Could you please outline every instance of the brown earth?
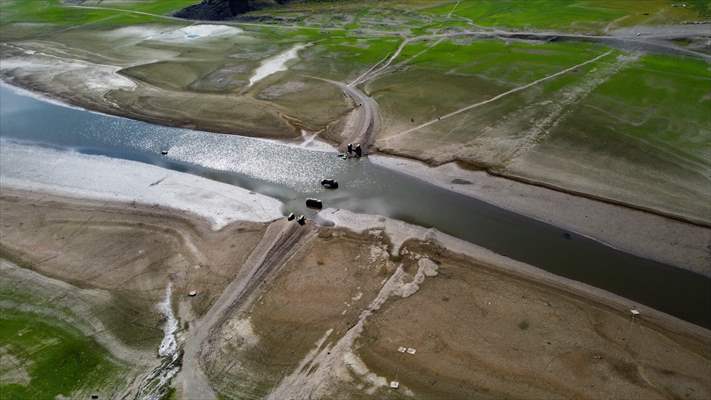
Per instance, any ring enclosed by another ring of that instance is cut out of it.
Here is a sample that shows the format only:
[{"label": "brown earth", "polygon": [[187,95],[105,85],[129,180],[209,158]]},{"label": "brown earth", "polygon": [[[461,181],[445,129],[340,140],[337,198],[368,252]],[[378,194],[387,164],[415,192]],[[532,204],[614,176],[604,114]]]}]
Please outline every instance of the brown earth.
[{"label": "brown earth", "polygon": [[112,295],[112,301],[105,308],[97,311],[97,315],[113,333],[127,344],[141,348],[155,348],[163,335],[161,330],[162,322],[154,307],[164,295],[168,282],[172,280],[174,296],[182,297],[192,290],[197,290],[199,295],[191,299],[193,313],[202,315],[231,280],[264,232],[265,224],[241,222],[217,232],[212,231],[207,223],[192,217],[161,209],[138,205],[105,204],[12,191],[3,188],[0,198],[0,213],[2,220],[0,227],[0,256],[14,261],[43,275],[70,283],[80,288],[104,289]]},{"label": "brown earth", "polygon": [[[201,363],[212,386],[223,398],[423,398],[431,399],[484,398],[526,399],[535,398],[625,399],[708,398],[711,394],[711,332],[640,306],[643,314],[633,319],[628,309],[634,304],[594,288],[586,288],[463,242],[448,242],[420,227],[391,233],[393,224],[386,229],[369,227],[360,232],[341,227],[313,227],[319,234],[304,236],[272,278],[257,282],[257,288],[226,315],[203,347]],[[119,339],[134,347],[155,347],[161,334],[156,307],[170,278],[182,323],[199,320],[235,278],[266,233],[264,224],[236,223],[214,232],[201,220],[169,210],[139,205],[91,202],[3,189],[0,199],[2,256],[47,276],[67,281],[82,289],[103,289],[113,297],[110,307],[95,313]],[[403,237],[403,231],[416,238],[392,244],[389,237]],[[193,288],[200,292],[194,299],[185,295]],[[415,349],[414,354],[399,352],[398,347]],[[392,380],[400,383],[397,389],[388,388]]]},{"label": "brown earth", "polygon": [[[237,313],[223,326],[217,347],[205,355],[209,375],[224,397],[261,398],[271,393],[272,398],[373,398],[406,398],[407,392],[426,399],[483,398],[705,398],[711,395],[711,338],[707,331],[700,335],[642,318],[633,320],[628,311],[589,299],[558,288],[500,271],[498,267],[414,240],[405,244],[397,258],[388,257],[388,240],[377,233],[363,236],[339,230],[322,229],[320,236],[294,256],[277,279],[250,306]],[[403,299],[395,289],[371,314],[364,316],[386,289],[383,283],[403,268],[403,283],[414,279],[421,257],[430,257],[439,264],[438,276],[425,279],[417,293]],[[393,379],[401,383],[398,391],[382,386]],[[416,348],[415,355],[397,352],[400,346]]]}]

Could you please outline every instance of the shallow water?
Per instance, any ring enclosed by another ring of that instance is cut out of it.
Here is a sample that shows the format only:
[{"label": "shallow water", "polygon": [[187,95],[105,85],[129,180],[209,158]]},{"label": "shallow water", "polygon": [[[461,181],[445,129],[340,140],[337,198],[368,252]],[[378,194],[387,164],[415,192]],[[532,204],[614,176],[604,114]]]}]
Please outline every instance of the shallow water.
[{"label": "shallow water", "polygon": [[[578,235],[568,235],[560,229],[471,198],[436,187],[418,179],[372,164],[366,159],[340,160],[335,153],[312,150],[265,140],[166,127],[64,107],[19,94],[2,85],[0,89],[0,137],[83,152],[139,161],[194,174],[236,185],[277,198],[286,204],[284,212],[314,214],[303,205],[306,197],[322,198],[326,207],[342,208],[357,212],[383,215],[439,230],[556,274],[595,286],[711,329],[711,279],[679,268],[634,256]],[[322,188],[319,183],[323,177],[336,178],[340,184],[340,189],[331,191]],[[168,150],[168,156],[160,156],[161,150]]]}]

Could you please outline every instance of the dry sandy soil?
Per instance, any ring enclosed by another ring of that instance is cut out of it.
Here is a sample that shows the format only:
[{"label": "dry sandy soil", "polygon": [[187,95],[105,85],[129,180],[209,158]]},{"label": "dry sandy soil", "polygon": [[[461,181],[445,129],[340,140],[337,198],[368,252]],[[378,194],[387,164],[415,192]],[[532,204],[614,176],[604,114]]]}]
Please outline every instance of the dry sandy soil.
[{"label": "dry sandy soil", "polygon": [[[282,220],[270,224],[236,222],[214,232],[206,222],[161,208],[127,204],[92,202],[4,189],[0,197],[2,256],[47,277],[64,281],[84,290],[100,290],[107,296],[90,315],[100,320],[119,344],[145,354],[157,347],[163,322],[155,309],[169,280],[173,285],[173,302],[180,320],[179,343],[189,343],[192,325],[206,323],[204,317],[235,284],[255,287],[226,309],[202,345],[198,364],[213,390],[224,398],[400,398],[620,398],[708,398],[711,394],[711,332],[638,305],[641,316],[633,319],[629,311],[633,303],[601,291],[559,278],[433,231],[378,217],[361,216],[343,211],[325,210],[317,223],[302,228]],[[289,247],[280,233],[294,230],[315,233],[297,238],[269,279],[237,283],[265,240]],[[198,290],[198,297],[186,297],[188,290]],[[394,380],[400,387],[389,388]]]},{"label": "dry sandy soil", "polygon": [[[118,359],[134,367],[134,376],[147,372],[158,364],[157,350],[163,336],[164,317],[156,306],[162,299],[170,281],[174,303],[182,302],[188,316],[198,316],[204,313],[232,279],[263,234],[267,224],[250,222],[234,223],[219,231],[213,231],[209,222],[190,215],[149,206],[84,201],[11,190],[3,186],[0,198],[0,256],[25,268],[4,268],[0,277],[3,286],[12,287],[19,298],[12,304],[2,304],[14,308],[25,309],[27,304],[22,300],[28,292],[42,304],[41,310],[31,309],[33,313],[50,313],[94,337]],[[130,384],[113,394],[133,390]],[[198,296],[187,297],[190,290],[198,290]]]},{"label": "dry sandy soil", "polygon": [[[336,228],[322,228],[318,236],[291,259],[278,278],[223,326],[219,339],[203,360],[214,383],[227,398],[373,398],[471,398],[703,398],[711,395],[711,382],[706,376],[711,370],[711,339],[706,331],[682,328],[669,320],[645,315],[640,319],[631,318],[624,300],[577,291],[553,278],[545,283],[531,281],[530,266],[503,267],[512,262],[477,248],[478,257],[466,256],[445,249],[435,235],[392,245],[387,231],[375,227],[358,233]],[[398,352],[398,347],[415,348],[415,354]],[[389,389],[391,380],[399,382],[399,389]]]}]

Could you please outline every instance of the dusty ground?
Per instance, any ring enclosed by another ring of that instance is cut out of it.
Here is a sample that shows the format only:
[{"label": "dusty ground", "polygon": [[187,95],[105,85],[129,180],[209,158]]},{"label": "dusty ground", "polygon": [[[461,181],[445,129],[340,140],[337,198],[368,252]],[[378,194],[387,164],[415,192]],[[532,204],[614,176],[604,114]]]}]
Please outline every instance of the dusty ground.
[{"label": "dusty ground", "polygon": [[[365,218],[355,214],[326,212],[320,222],[333,227],[309,225],[318,232],[278,244],[290,223],[276,222],[265,237],[265,224],[235,223],[214,232],[207,223],[160,208],[92,202],[3,189],[0,201],[2,256],[16,261],[24,268],[3,269],[3,285],[29,273],[43,278],[37,281],[22,279],[25,288],[53,296],[46,289],[68,284],[77,287],[62,304],[72,310],[73,320],[105,325],[109,333],[99,341],[124,358],[149,360],[161,336],[162,321],[155,308],[169,280],[173,283],[173,298],[182,329],[203,322],[221,295],[225,312],[204,342],[199,365],[213,390],[226,398],[410,398],[597,398],[708,398],[711,392],[711,333],[637,305],[643,314],[634,320],[629,313],[630,302],[589,287],[577,285],[432,231],[377,217]],[[244,282],[243,264],[259,268],[269,260],[280,263],[266,281]],[[233,287],[253,286],[246,298],[232,296]],[[191,328],[179,331],[180,341],[190,341]],[[194,288],[200,294],[192,299],[185,294]],[[399,347],[414,349],[414,354],[398,352]],[[389,389],[391,380],[399,382],[399,389]],[[76,304],[94,303],[90,311]]]},{"label": "dusty ground", "polygon": [[[169,24],[151,24],[110,29],[69,30],[46,36],[37,31],[30,39],[1,43],[0,49],[3,59],[0,75],[12,83],[85,108],[166,125],[253,136],[286,139],[300,138],[302,128],[312,131],[323,129],[350,108],[337,90],[301,75],[295,76],[287,71],[280,71],[250,86],[250,76],[263,60],[301,42],[299,36],[293,36],[290,43],[276,43],[266,40],[261,34],[223,25],[206,25],[188,26],[176,22]],[[199,32],[206,26],[214,29],[208,34],[195,38],[187,37],[192,29]],[[314,73],[302,70],[303,74]]]},{"label": "dusty ground", "polygon": [[[358,234],[335,228],[322,228],[319,235],[292,258],[279,277],[247,308],[235,313],[223,326],[214,348],[203,357],[209,375],[221,394],[228,398],[373,398],[472,398],[658,398],[684,397],[701,399],[711,395],[711,338],[707,331],[686,328],[647,316],[633,320],[628,312],[629,303],[588,298],[585,293],[572,294],[569,287],[531,282],[530,277],[502,269],[503,258],[462,256],[441,248],[436,239],[407,241],[401,246],[391,244],[381,229],[369,228]],[[400,346],[415,348],[415,354],[398,352]],[[397,391],[386,387],[393,379],[401,384]],[[392,258],[389,249],[400,255]]]}]

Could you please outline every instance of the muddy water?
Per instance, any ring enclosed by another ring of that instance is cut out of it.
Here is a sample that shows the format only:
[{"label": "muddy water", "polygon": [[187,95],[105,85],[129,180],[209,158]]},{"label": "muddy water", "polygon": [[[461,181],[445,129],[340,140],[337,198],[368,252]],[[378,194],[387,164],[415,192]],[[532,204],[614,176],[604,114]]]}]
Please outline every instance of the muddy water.
[{"label": "muddy water", "polygon": [[[587,283],[711,329],[711,279],[685,270],[621,252],[592,240],[565,232],[558,228],[498,208],[489,204],[438,188],[417,179],[372,164],[366,159],[343,161],[330,152],[311,150],[270,141],[166,127],[64,107],[19,94],[3,86],[0,90],[0,137],[82,152],[139,161],[194,174],[236,185],[280,199],[286,204],[284,212],[310,213],[303,206],[306,197],[319,197],[327,207],[343,208],[358,212],[384,215],[442,231],[559,275]],[[331,191],[320,188],[319,181],[325,177],[336,178],[340,184],[339,190]],[[168,150],[167,157],[160,154],[162,150]]]}]

